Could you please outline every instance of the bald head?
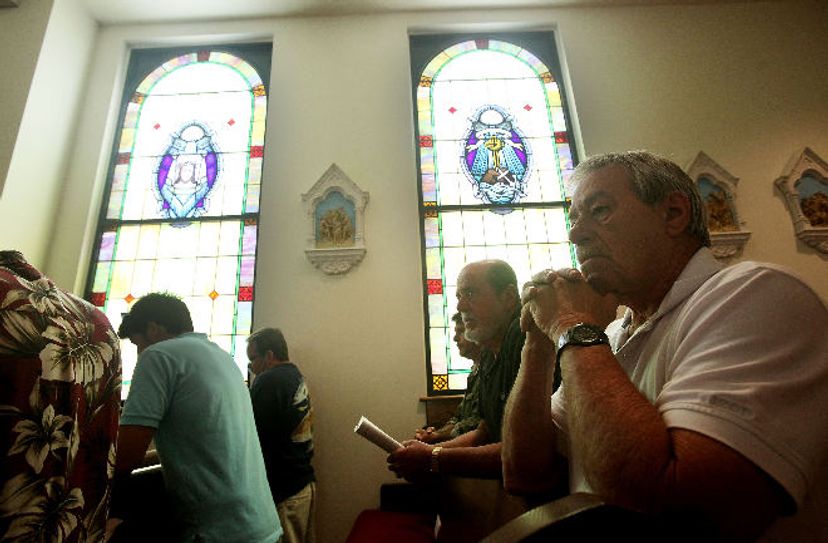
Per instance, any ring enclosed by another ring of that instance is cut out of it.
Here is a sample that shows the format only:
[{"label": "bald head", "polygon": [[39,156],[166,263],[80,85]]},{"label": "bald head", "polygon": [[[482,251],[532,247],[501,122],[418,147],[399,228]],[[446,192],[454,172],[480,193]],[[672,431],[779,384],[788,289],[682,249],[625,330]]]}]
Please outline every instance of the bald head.
[{"label": "bald head", "polygon": [[458,275],[457,302],[457,309],[461,314],[466,330],[466,338],[492,350],[499,351],[500,345],[516,312],[520,306],[516,275],[509,264],[500,260],[487,260],[470,263]]}]

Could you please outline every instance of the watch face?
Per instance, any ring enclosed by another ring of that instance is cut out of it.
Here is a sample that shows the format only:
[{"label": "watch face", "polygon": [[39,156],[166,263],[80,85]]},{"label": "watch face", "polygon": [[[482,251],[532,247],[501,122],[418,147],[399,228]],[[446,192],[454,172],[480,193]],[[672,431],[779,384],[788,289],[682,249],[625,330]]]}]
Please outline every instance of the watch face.
[{"label": "watch face", "polygon": [[559,362],[560,356],[564,349],[569,345],[586,346],[609,345],[609,341],[604,331],[599,327],[591,324],[579,323],[570,328],[561,335],[558,342],[558,349],[556,357]]},{"label": "watch face", "polygon": [[605,333],[596,327],[589,325],[577,325],[571,329],[570,336],[570,343],[584,343],[589,344],[598,342],[602,342],[602,337]]}]

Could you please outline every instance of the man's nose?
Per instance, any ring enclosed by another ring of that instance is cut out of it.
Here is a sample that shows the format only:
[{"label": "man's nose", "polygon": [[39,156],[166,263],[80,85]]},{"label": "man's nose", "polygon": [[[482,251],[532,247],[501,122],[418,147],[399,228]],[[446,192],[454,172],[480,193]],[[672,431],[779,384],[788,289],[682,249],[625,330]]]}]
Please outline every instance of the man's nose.
[{"label": "man's nose", "polygon": [[588,239],[588,235],[586,226],[582,220],[580,220],[571,222],[570,229],[568,235],[570,242],[577,245],[582,243]]}]

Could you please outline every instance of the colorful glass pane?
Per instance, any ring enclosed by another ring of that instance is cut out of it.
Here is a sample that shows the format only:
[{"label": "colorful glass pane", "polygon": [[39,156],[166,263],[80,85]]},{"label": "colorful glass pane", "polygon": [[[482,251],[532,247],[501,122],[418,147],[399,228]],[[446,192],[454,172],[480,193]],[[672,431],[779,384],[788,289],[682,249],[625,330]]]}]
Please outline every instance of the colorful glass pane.
[{"label": "colorful glass pane", "polygon": [[[257,230],[267,96],[262,80],[256,69],[240,56],[222,51],[203,51],[174,55],[149,70],[128,96],[114,156],[102,234],[91,274],[89,295],[101,306],[116,329],[134,301],[151,291],[166,291],[180,296],[190,309],[195,331],[205,333],[231,353],[245,376],[247,371],[244,340],[251,331]],[[124,341],[123,396],[127,396],[137,352]]]},{"label": "colorful glass pane", "polygon": [[448,382],[447,375],[436,375],[436,373],[433,377],[433,381],[432,386],[433,390],[437,391],[441,391],[448,390]]},{"label": "colorful glass pane", "polygon": [[569,242],[564,185],[574,167],[566,113],[556,72],[531,51],[515,43],[490,37],[456,43],[436,52],[417,79],[415,115],[419,156],[425,267],[425,290],[428,300],[429,356],[433,390],[464,390],[471,362],[460,357],[453,342],[450,317],[455,311],[456,278],[462,267],[473,261],[494,258],[504,259],[514,267],[520,283],[528,280],[534,271],[576,265]]}]

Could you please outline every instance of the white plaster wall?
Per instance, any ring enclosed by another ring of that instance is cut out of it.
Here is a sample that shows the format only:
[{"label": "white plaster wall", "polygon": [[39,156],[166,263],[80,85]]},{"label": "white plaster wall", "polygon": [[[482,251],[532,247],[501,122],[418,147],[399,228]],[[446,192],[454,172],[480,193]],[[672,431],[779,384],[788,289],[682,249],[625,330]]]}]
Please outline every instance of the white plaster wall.
[{"label": "white plaster wall", "polygon": [[[81,115],[78,106],[84,86],[90,54],[97,27],[76,0],[57,0],[53,6],[32,80],[0,203],[0,247],[20,249],[32,264],[41,268],[46,265],[51,236],[55,226],[55,215],[64,186],[69,149],[74,136],[76,119]],[[39,2],[22,2],[22,7]]]},{"label": "white plaster wall", "polygon": [[2,196],[3,188],[26,101],[52,7],[53,0],[40,0],[22,3],[20,7],[0,9],[0,74],[4,74],[0,86],[0,125],[3,129],[0,133],[0,196]]},{"label": "white plaster wall", "polygon": [[[358,511],[377,505],[380,484],[392,480],[380,451],[351,434],[354,421],[363,413],[402,439],[424,420],[417,398],[425,392],[423,330],[415,160],[407,36],[409,29],[493,27],[558,27],[580,121],[580,132],[586,153],[649,147],[685,165],[702,149],[739,178],[740,213],[753,233],[745,256],[791,265],[827,299],[826,259],[796,242],[784,204],[771,185],[792,153],[806,144],[828,159],[827,113],[828,42],[818,39],[828,22],[826,8],[820,3],[785,2],[713,5],[403,14],[330,18],[296,18],[185,25],[104,27],[97,41],[63,199],[57,218],[49,272],[60,283],[81,290],[101,197],[128,43],[166,43],[172,35],[179,41],[271,36],[274,47],[257,276],[255,326],[282,326],[295,359],[307,376],[316,408],[316,465],[320,483],[319,529],[322,542],[343,541]],[[304,257],[305,227],[301,197],[334,161],[371,196],[366,213],[367,258],[345,277],[327,277],[310,265]]]}]

